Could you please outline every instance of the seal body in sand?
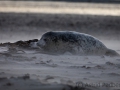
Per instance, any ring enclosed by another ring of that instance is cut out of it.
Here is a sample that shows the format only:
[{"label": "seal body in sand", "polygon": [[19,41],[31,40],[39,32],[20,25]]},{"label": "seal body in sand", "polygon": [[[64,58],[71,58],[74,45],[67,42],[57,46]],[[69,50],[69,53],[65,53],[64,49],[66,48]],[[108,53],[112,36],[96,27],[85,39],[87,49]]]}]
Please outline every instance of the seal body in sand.
[{"label": "seal body in sand", "polygon": [[118,53],[113,50],[107,48],[101,41],[94,37],[90,35],[82,33],[71,31],[50,31],[52,32],[48,32],[42,35],[41,39],[38,41],[37,45],[41,47],[44,51],[54,53],[60,53],[60,54],[64,53],[69,52],[73,54],[84,55],[106,55],[104,54],[109,55],[119,55]]}]

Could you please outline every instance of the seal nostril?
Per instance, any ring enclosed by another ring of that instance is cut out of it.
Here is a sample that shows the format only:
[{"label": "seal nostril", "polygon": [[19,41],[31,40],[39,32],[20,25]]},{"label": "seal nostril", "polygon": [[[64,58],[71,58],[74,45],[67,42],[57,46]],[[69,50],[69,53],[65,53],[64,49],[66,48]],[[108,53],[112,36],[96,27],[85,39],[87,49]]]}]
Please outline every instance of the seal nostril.
[{"label": "seal nostril", "polygon": [[41,47],[45,46],[45,41],[42,39],[38,41],[37,44],[37,45]]}]

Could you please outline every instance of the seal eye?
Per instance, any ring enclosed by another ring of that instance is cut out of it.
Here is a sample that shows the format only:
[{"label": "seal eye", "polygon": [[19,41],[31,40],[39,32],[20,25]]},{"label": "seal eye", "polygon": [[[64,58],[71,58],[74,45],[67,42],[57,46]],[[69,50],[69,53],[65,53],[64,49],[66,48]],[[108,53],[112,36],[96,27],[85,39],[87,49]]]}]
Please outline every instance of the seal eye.
[{"label": "seal eye", "polygon": [[47,41],[47,39],[44,39],[44,41]]}]

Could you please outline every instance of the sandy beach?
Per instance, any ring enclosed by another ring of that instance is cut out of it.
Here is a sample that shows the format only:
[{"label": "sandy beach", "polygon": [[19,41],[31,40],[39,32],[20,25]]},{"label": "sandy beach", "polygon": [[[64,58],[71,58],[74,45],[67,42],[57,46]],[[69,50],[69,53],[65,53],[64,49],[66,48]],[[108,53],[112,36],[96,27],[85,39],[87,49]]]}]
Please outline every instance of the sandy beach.
[{"label": "sandy beach", "polygon": [[[34,39],[39,40],[44,33],[48,31],[75,31],[92,35],[97,38],[101,40],[107,47],[114,50],[120,54],[120,4],[109,4],[89,3],[85,3],[51,2],[34,2],[30,1],[26,2],[22,1],[17,2],[13,1],[0,1],[0,60],[0,90],[120,90],[120,57],[114,57],[102,55],[100,56],[84,56],[72,55],[68,53],[60,55],[53,55],[40,52],[39,48],[29,47],[28,43],[24,43],[25,41]],[[19,43],[15,44],[15,42],[19,41],[22,40],[24,44]]]}]

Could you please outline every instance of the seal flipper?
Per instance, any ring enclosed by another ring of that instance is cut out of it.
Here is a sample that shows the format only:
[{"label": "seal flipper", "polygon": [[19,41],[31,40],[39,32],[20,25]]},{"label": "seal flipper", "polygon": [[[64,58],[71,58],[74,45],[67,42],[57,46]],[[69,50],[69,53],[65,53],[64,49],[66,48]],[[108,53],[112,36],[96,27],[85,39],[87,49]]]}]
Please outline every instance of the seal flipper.
[{"label": "seal flipper", "polygon": [[115,51],[116,50],[108,49],[105,54],[105,55],[110,56],[120,56],[120,54],[119,54]]}]

